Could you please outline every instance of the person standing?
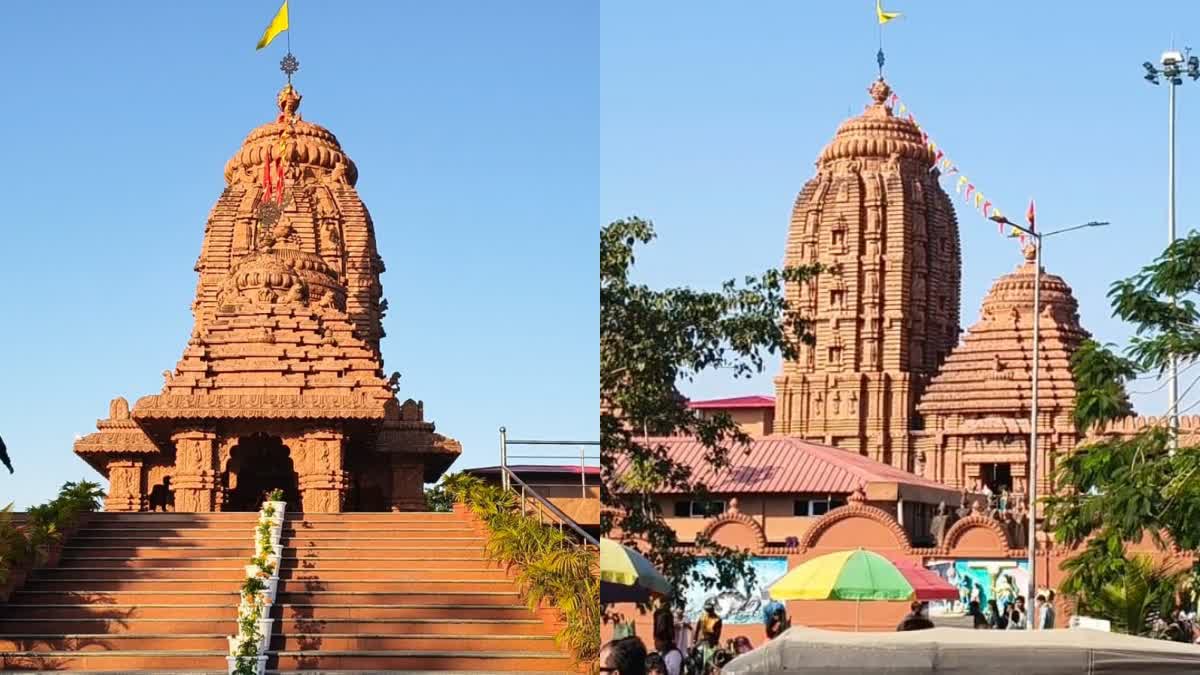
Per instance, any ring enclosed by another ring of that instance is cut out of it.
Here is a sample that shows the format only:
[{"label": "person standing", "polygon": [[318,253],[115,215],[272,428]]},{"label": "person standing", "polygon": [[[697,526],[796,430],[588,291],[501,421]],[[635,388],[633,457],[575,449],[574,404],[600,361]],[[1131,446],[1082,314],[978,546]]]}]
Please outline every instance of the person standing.
[{"label": "person standing", "polygon": [[714,655],[718,647],[723,624],[721,619],[717,613],[715,600],[710,598],[704,602],[703,612],[696,622],[693,635],[694,647],[701,655],[701,667],[703,673],[712,665]]},{"label": "person standing", "polygon": [[683,653],[674,642],[674,624],[669,624],[664,631],[656,627],[654,638],[656,651],[665,670],[665,675],[681,675],[684,658]]},{"label": "person standing", "polygon": [[699,646],[705,643],[715,648],[719,643],[722,627],[722,621],[716,611],[716,602],[712,599],[707,599],[703,607],[704,611],[698,619],[694,630],[693,641]]},{"label": "person standing", "polygon": [[1021,630],[1027,627],[1026,623],[1027,617],[1026,618],[1025,600],[1024,596],[1018,596],[1010,611],[1008,626],[1008,630]]},{"label": "person standing", "polygon": [[766,634],[768,639],[773,639],[777,637],[787,630],[790,626],[790,622],[786,614],[786,609],[780,602],[778,606],[774,608],[772,613],[768,619],[766,629]]},{"label": "person standing", "polygon": [[913,600],[910,605],[910,613],[904,616],[902,620],[897,627],[896,631],[907,631],[929,629],[935,627],[932,621],[925,616],[925,604],[919,601]]},{"label": "person standing", "polygon": [[968,613],[972,620],[974,629],[988,629],[990,626],[987,618],[983,613],[977,600],[970,601]]},{"label": "person standing", "polygon": [[1007,619],[1002,613],[994,599],[988,600],[988,609],[987,614],[988,624],[991,629],[1003,630],[1007,628]]},{"label": "person standing", "polygon": [[1039,594],[1037,599],[1040,604],[1038,615],[1038,627],[1041,629],[1051,629],[1055,628],[1056,614],[1053,604],[1054,596],[1054,590],[1048,590],[1046,595]]}]

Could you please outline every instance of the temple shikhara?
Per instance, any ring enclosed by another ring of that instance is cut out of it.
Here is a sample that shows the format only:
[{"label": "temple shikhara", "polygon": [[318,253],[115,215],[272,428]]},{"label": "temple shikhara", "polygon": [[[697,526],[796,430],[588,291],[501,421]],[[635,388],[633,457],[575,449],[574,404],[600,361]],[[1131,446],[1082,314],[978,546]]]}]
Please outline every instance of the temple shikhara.
[{"label": "temple shikhara", "polygon": [[257,510],[265,492],[278,487],[305,512],[424,510],[423,483],[435,481],[462,451],[458,442],[435,433],[419,401],[397,399],[399,374],[386,375],[380,347],[387,304],[379,277],[385,267],[376,249],[373,222],[355,188],[359,171],[329,130],[301,118],[301,95],[289,84],[277,95],[278,117],[252,131],[224,168],[225,187],[207,221],[196,271],[199,275],[193,307],[194,327],[174,368],[165,372],[162,391],[141,398],[131,408],[125,398],[114,398],[95,432],[75,442],[75,452],[110,481],[107,511],[173,510],[190,512]]},{"label": "temple shikhara", "polygon": [[[1027,592],[1030,580],[1027,562],[1030,529],[1038,542],[1033,582],[1040,588],[1055,588],[1071,555],[1040,528],[1040,514],[1027,513],[1035,273],[1034,248],[1011,246],[1014,270],[993,283],[967,332],[962,331],[961,289],[963,260],[954,205],[939,183],[938,160],[915,121],[894,114],[890,86],[882,78],[871,84],[865,112],[842,123],[816,160],[816,174],[799,190],[787,229],[785,266],[821,265],[818,276],[786,287],[789,304],[810,320],[816,343],[801,346],[797,359],[784,362],[775,380],[775,394],[689,402],[698,415],[728,414],[753,441],[730,454],[731,466],[715,473],[705,464],[703,445],[691,438],[648,439],[675,461],[692,467],[711,495],[704,501],[666,490],[653,498],[684,546],[703,538],[750,553],[759,586],[687,598],[688,616],[694,621],[705,598],[717,601],[725,621],[758,642],[762,619],[754,612],[761,588],[793,566],[820,554],[861,547],[932,569],[963,589],[962,601],[933,603],[935,615],[961,615],[968,600],[1009,599]],[[1078,303],[1065,279],[1042,270],[1040,288],[1038,494],[1047,494],[1057,461],[1082,441],[1071,418],[1076,391],[1069,360],[1089,334],[1080,324]],[[855,625],[853,603],[790,603],[794,624],[849,629]],[[863,604],[863,627],[892,630],[904,610],[881,603]],[[1127,436],[1158,420],[1134,416],[1095,433]],[[1193,416],[1180,419],[1183,434],[1196,434],[1200,420]],[[1148,549],[1153,555],[1190,559],[1190,552]],[[1070,609],[1059,604],[1063,624]]]},{"label": "temple shikhara", "polygon": [[[578,658],[555,638],[566,620],[556,607],[527,608],[522,586],[485,551],[487,525],[460,502],[452,510],[431,508],[423,484],[436,481],[461,453],[460,443],[435,433],[419,401],[397,398],[399,374],[386,375],[380,347],[386,310],[373,222],[355,188],[359,171],[329,131],[300,117],[301,96],[289,82],[277,96],[278,116],[251,132],[224,168],[225,186],[204,227],[190,335],[179,335],[183,352],[158,391],[135,401],[114,397],[95,432],[76,441],[75,452],[110,481],[104,511],[84,514],[35,564],[8,570],[0,585],[0,671],[155,672],[576,672]],[[289,79],[299,66],[290,51],[280,64]],[[585,503],[587,485],[574,482],[570,495]]]}]

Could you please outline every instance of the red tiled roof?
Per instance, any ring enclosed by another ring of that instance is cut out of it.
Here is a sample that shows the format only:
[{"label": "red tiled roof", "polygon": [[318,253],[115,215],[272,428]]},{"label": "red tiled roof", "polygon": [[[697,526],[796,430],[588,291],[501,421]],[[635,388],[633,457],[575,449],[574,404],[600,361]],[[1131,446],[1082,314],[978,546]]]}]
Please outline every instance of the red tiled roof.
[{"label": "red tiled roof", "polygon": [[689,401],[688,406],[694,409],[717,409],[740,408],[775,408],[775,399],[771,396],[752,395],[754,396],[747,396],[697,401]]},{"label": "red tiled roof", "polygon": [[[693,482],[703,482],[711,493],[852,493],[858,486],[870,483],[897,483],[947,490],[947,486],[941,484],[845,450],[783,436],[771,436],[751,440],[746,454],[745,447],[733,447],[729,455],[731,466],[715,474],[703,459],[707,450],[698,440],[691,438],[652,438],[642,442],[663,447],[674,462],[701,468],[693,476]],[[617,468],[618,475],[626,469],[627,459]]]}]

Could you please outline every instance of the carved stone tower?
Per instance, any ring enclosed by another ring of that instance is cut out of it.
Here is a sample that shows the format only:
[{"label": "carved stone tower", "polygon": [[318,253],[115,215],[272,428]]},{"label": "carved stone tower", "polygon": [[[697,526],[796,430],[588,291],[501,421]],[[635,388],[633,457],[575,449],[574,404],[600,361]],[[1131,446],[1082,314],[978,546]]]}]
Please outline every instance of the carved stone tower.
[{"label": "carved stone tower", "polygon": [[[917,441],[924,458],[922,469],[925,476],[951,486],[972,489],[983,483],[997,491],[1003,486],[1021,494],[1027,491],[1031,394],[1033,295],[1035,275],[1034,248],[1028,247],[1023,265],[995,282],[983,302],[980,318],[929,384],[918,407],[926,424]],[[1080,325],[1077,302],[1069,285],[1059,276],[1042,272],[1039,359],[1039,492],[1045,495],[1059,457],[1075,447],[1077,439],[1073,416],[1076,388],[1070,365],[1071,357],[1089,335]]]},{"label": "carved stone tower", "polygon": [[776,381],[776,432],[834,445],[910,471],[915,467],[911,430],[919,426],[915,407],[926,384],[955,345],[959,332],[961,258],[957,227],[952,205],[931,171],[935,159],[915,123],[895,116],[889,106],[890,87],[880,78],[869,89],[872,100],[862,115],[844,122],[816,162],[817,173],[803,188],[793,208],[784,263],[789,266],[819,263],[824,269],[816,280],[787,288],[789,302],[813,319],[817,345],[803,348],[798,360],[785,362]]},{"label": "carved stone tower", "polygon": [[379,276],[385,269],[376,249],[372,220],[354,188],[358,172],[331,132],[299,116],[300,95],[289,84],[278,95],[279,117],[251,132],[224,170],[226,187],[208,219],[196,271],[200,274],[193,309],[195,326],[176,368],[166,372],[162,393],[141,398],[131,410],[123,398],[115,399],[97,432],[78,441],[74,450],[110,480],[109,510],[173,509],[181,512],[256,508],[266,490],[280,488],[306,511],[424,509],[422,482],[435,480],[462,451],[458,443],[435,433],[419,402],[396,400],[398,375],[386,379],[380,349],[385,302]]}]

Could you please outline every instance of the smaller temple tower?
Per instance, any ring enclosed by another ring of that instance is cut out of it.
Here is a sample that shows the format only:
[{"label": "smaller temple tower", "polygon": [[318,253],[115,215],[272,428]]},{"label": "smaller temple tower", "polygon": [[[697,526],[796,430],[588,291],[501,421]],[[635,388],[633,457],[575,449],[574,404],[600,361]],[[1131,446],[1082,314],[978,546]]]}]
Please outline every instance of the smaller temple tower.
[{"label": "smaller temple tower", "polygon": [[961,258],[956,219],[950,201],[938,183],[933,154],[915,123],[895,116],[888,102],[892,90],[881,78],[868,89],[872,100],[862,115],[844,122],[816,161],[817,175],[808,181],[796,200],[789,229],[785,266],[821,264],[824,270],[815,280],[787,287],[788,302],[812,319],[817,345],[803,348],[799,360],[785,362],[776,381],[776,432],[832,445],[911,471],[916,463],[910,432],[917,423],[916,405],[928,381],[956,343],[959,333]]},{"label": "smaller temple tower", "polygon": [[[1035,275],[1034,248],[1025,249],[1025,261],[1015,271],[996,280],[983,302],[980,320],[970,328],[961,345],[954,350],[926,390],[917,410],[924,416],[925,430],[916,434],[923,461],[923,476],[951,486],[972,489],[983,483],[1025,494],[1027,483],[1032,354],[1033,292]],[[1059,454],[1074,449],[1077,439],[1072,413],[1076,390],[1069,359],[1089,335],[1080,325],[1077,302],[1068,284],[1060,276],[1043,273],[1041,279],[1038,446],[1039,492],[1045,494]]]}]

